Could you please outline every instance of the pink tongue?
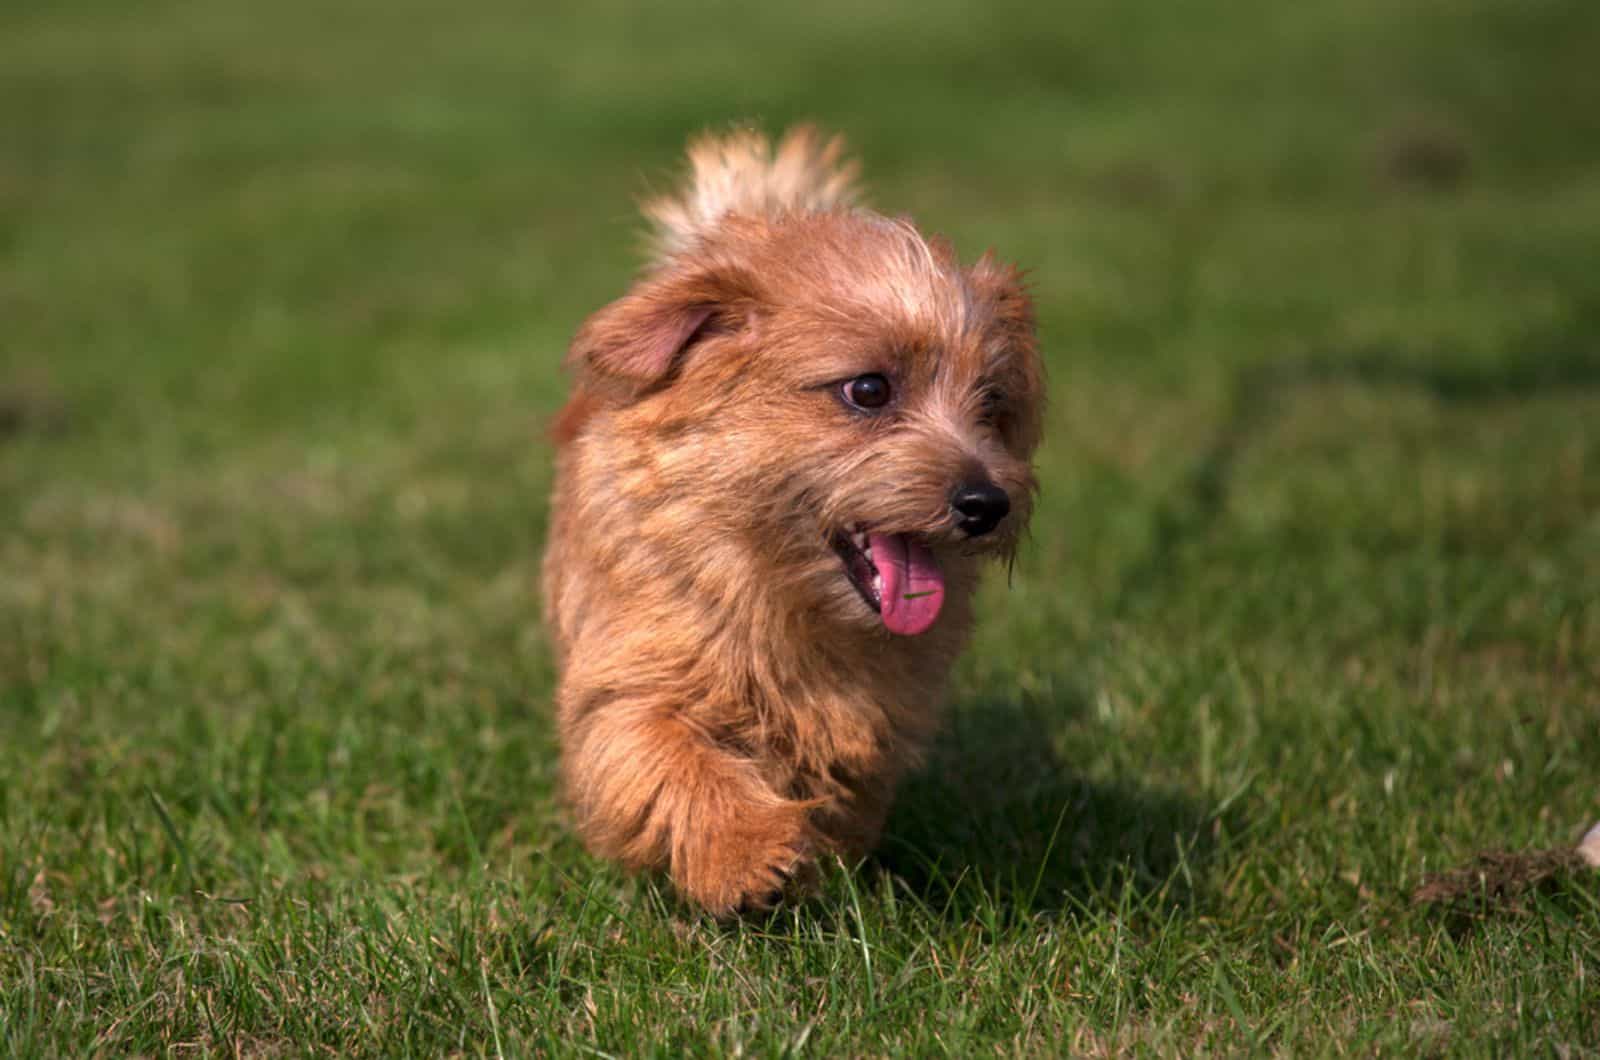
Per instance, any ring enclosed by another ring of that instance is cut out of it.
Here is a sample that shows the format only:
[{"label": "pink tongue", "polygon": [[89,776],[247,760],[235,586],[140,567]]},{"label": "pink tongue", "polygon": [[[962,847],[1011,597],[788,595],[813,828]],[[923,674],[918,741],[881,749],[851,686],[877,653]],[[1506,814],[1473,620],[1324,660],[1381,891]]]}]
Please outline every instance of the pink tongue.
[{"label": "pink tongue", "polygon": [[880,607],[882,622],[893,633],[910,636],[923,633],[934,623],[941,609],[944,592],[944,579],[933,555],[924,545],[904,534],[869,534],[872,557],[882,579]]}]

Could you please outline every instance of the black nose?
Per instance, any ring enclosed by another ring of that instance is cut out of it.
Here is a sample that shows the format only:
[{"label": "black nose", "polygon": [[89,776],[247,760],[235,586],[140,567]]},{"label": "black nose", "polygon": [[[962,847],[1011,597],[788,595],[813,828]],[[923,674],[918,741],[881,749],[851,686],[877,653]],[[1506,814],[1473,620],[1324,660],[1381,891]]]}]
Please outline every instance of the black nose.
[{"label": "black nose", "polygon": [[950,503],[956,515],[959,528],[970,536],[976,537],[989,533],[1003,520],[1010,510],[1009,498],[1005,491],[987,481],[959,485],[952,493]]}]

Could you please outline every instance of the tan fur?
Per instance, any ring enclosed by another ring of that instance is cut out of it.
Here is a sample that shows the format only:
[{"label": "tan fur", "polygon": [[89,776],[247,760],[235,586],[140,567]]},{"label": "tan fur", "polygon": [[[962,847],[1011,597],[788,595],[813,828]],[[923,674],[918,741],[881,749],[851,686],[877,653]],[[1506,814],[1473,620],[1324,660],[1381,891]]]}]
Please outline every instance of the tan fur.
[{"label": "tan fur", "polygon": [[774,217],[790,212],[825,210],[849,206],[856,198],[854,162],[844,161],[842,137],[825,139],[810,125],[792,129],[774,151],[764,136],[748,129],[721,136],[703,136],[691,143],[687,153],[692,176],[682,194],[647,201],[642,209],[656,226],[657,261],[691,248],[729,213]]},{"label": "tan fur", "polygon": [[[1015,271],[986,257],[964,269],[944,242],[925,238],[909,223],[850,207],[853,168],[841,163],[839,142],[801,128],[772,149],[751,132],[697,142],[690,150],[692,181],[680,196],[647,205],[661,229],[658,259],[628,294],[585,321],[569,352],[573,391],[557,426],[557,473],[544,575],[546,616],[562,669],[557,704],[566,786],[582,836],[594,851],[637,869],[666,869],[680,891],[718,915],[770,905],[819,854],[861,855],[875,845],[898,781],[932,734],[949,667],[968,636],[971,594],[985,558],[1009,556],[1029,514],[1044,388],[1031,307]],[[850,583],[830,542],[835,531],[863,526],[919,536],[940,558],[946,602],[931,630],[915,637],[892,636]],[[1007,492],[1013,510],[994,533],[970,539],[954,527],[950,490],[979,473]],[[842,382],[875,371],[892,379],[894,407],[866,416],[839,399]]]}]

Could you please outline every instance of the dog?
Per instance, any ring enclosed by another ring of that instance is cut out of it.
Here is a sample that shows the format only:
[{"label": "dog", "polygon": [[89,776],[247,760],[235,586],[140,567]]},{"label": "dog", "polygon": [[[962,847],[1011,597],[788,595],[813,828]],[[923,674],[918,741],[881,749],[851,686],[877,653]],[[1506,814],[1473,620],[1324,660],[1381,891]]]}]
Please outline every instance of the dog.
[{"label": "dog", "polygon": [[560,670],[556,707],[565,791],[579,833],[592,852],[635,870],[666,870],[679,893],[719,918],[765,910],[814,882],[819,857],[861,858],[876,845],[898,782],[932,737],[949,668],[968,638],[973,592],[985,561],[1011,559],[1037,491],[1031,460],[1040,439],[1045,384],[1032,304],[1019,271],[987,254],[964,268],[947,242],[857,205],[856,168],[839,141],[802,126],[772,143],[750,130],[700,138],[688,148],[689,178],[680,192],[643,204],[655,232],[651,262],[631,290],[584,321],[569,349],[570,397],[555,421],[556,468],[543,577],[545,616]]}]

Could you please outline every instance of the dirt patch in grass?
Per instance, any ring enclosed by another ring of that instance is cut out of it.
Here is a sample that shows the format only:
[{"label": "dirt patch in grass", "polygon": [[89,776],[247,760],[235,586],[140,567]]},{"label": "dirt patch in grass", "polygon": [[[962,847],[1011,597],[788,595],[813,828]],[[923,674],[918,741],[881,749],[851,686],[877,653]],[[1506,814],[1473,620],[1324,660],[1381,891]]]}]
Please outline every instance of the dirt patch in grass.
[{"label": "dirt patch in grass", "polygon": [[35,386],[0,387],[0,443],[25,432],[58,433],[65,428],[67,419],[65,405],[60,399],[43,388]]},{"label": "dirt patch in grass", "polygon": [[1412,114],[1398,120],[1380,134],[1374,149],[1375,167],[1381,178],[1393,186],[1430,192],[1447,192],[1456,190],[1466,183],[1472,168],[1472,151],[1466,135],[1456,123],[1437,116]]},{"label": "dirt patch in grass", "polygon": [[1480,919],[1495,915],[1524,913],[1534,894],[1553,892],[1594,872],[1574,849],[1511,851],[1482,851],[1461,867],[1427,875],[1411,896],[1412,905],[1428,908],[1454,918]]}]

